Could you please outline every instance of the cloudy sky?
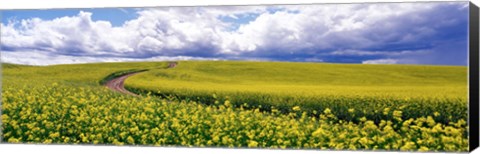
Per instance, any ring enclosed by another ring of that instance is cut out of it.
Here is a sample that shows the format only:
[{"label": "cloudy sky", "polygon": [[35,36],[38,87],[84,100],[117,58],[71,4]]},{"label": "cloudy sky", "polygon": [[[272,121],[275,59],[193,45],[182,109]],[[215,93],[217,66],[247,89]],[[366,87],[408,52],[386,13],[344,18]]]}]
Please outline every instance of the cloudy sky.
[{"label": "cloudy sky", "polygon": [[1,62],[37,65],[73,63],[126,61],[179,60],[207,60],[211,59],[238,60],[289,61],[344,63],[387,64],[467,65],[468,17],[468,2],[432,2],[428,3],[383,3],[259,6],[230,6],[184,7],[132,8],[87,9],[25,10],[2,11],[1,34]]}]

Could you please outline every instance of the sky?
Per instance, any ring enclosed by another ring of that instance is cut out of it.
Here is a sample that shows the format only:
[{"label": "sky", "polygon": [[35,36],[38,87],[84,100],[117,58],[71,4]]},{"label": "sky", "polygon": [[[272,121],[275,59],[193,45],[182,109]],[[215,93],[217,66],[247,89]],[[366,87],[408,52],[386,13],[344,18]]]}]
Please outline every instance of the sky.
[{"label": "sky", "polygon": [[1,62],[34,65],[43,65],[100,62],[182,60],[244,60],[267,61],[321,62],[334,63],[450,65],[468,65],[468,2],[419,2],[417,3],[378,3],[344,4],[293,5],[173,7],[139,8],[54,9],[40,10],[7,10],[1,12]]}]

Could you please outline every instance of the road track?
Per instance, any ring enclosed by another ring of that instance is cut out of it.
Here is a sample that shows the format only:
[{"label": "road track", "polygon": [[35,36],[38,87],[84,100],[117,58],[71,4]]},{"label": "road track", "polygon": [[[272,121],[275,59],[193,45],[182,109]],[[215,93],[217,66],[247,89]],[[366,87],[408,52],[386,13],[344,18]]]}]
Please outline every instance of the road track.
[{"label": "road track", "polygon": [[120,76],[109,81],[105,83],[105,86],[114,91],[116,91],[125,94],[135,96],[140,96],[136,94],[125,89],[124,84],[125,79],[140,72],[133,72],[135,73],[131,73]]},{"label": "road track", "polygon": [[[124,85],[124,81],[129,77],[142,72],[132,72],[134,73],[129,73],[112,79],[112,80],[107,81],[105,84],[105,86],[114,91],[116,91],[125,94],[135,96],[141,96],[125,89]],[[169,62],[167,69],[176,67],[179,64],[176,62]]]}]

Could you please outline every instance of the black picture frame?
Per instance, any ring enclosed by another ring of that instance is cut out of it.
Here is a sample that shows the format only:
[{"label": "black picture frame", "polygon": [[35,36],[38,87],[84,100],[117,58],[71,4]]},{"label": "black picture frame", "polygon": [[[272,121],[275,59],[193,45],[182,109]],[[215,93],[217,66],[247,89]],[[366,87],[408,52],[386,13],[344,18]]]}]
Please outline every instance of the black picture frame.
[{"label": "black picture frame", "polygon": [[470,152],[478,148],[480,139],[479,136],[480,127],[479,126],[479,82],[480,78],[479,77],[479,8],[474,4],[470,1],[469,10],[469,138],[469,146]]}]

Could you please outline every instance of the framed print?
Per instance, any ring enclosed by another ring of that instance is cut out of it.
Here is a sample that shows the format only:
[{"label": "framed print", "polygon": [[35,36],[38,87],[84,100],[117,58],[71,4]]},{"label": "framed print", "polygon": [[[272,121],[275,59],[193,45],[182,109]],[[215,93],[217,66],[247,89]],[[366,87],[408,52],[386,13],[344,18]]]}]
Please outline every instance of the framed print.
[{"label": "framed print", "polygon": [[1,67],[2,71],[1,110],[1,141],[6,144],[71,144],[117,146],[138,146],[281,149],[447,152],[468,152],[478,147],[479,135],[479,100],[478,7],[467,1],[443,2],[360,3],[340,4],[258,5],[228,6],[173,6],[130,8],[102,8],[1,10]]}]

